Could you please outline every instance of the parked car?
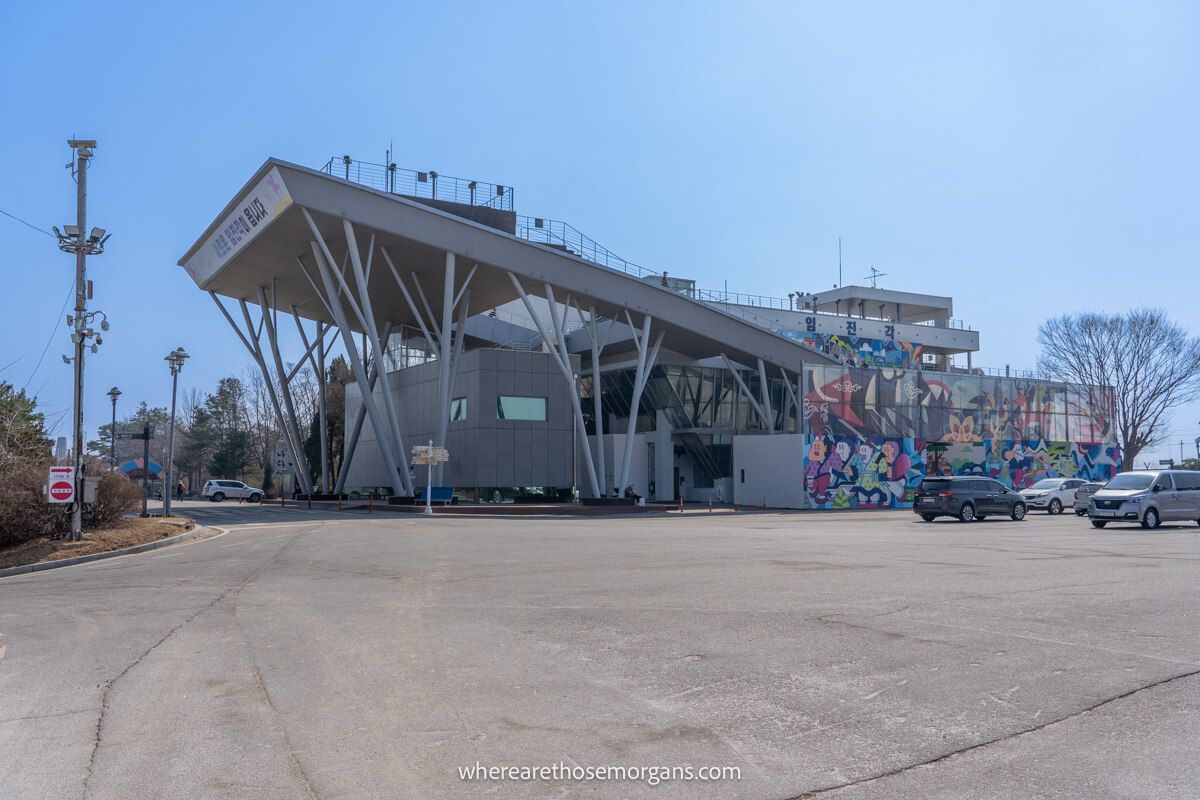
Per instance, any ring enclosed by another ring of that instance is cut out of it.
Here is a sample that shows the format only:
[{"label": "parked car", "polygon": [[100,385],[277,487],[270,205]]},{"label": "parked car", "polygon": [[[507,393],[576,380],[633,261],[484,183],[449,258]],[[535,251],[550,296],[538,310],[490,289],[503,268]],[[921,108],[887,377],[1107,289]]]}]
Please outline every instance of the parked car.
[{"label": "parked car", "polygon": [[207,480],[203,487],[201,496],[213,502],[221,502],[226,499],[245,499],[251,502],[259,502],[263,496],[263,491],[258,488],[251,487],[242,482],[233,480]]},{"label": "parked car", "polygon": [[927,522],[942,516],[954,517],[964,522],[984,519],[993,515],[1003,515],[1017,521],[1024,520],[1027,510],[1027,504],[1023,497],[994,479],[984,477],[956,476],[927,478],[920,483],[915,493],[913,511]]},{"label": "parked car", "polygon": [[1060,514],[1066,507],[1073,507],[1074,501],[1074,492],[1086,481],[1076,478],[1046,478],[1038,481],[1020,492],[1029,508],[1043,510],[1052,515]]},{"label": "parked car", "polygon": [[1088,515],[1094,528],[1104,528],[1109,522],[1137,522],[1147,529],[1157,528],[1162,522],[1195,521],[1200,523],[1200,471],[1170,470],[1146,470],[1121,473],[1110,480],[1092,496],[1088,509]]},{"label": "parked car", "polygon": [[1073,507],[1077,516],[1086,516],[1088,512],[1088,508],[1092,495],[1097,491],[1104,486],[1104,482],[1087,482],[1075,490],[1073,503]]}]

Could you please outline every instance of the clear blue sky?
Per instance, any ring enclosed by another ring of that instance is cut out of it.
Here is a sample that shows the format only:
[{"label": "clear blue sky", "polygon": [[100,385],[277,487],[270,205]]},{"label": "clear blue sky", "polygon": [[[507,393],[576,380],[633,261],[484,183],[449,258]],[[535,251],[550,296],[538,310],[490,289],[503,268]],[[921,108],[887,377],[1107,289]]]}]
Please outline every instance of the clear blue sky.
[{"label": "clear blue sky", "polygon": [[[193,353],[183,384],[209,390],[221,375],[242,371],[248,360],[207,297],[198,291],[175,262],[262,161],[270,155],[317,167],[340,153],[380,162],[391,140],[399,165],[514,185],[520,212],[568,220],[622,256],[708,285],[771,294],[829,288],[836,280],[837,237],[844,237],[847,283],[877,265],[887,287],[953,295],[958,316],[982,332],[978,365],[1031,367],[1037,324],[1049,314],[1154,303],[1197,331],[1200,152],[1200,9],[1189,2],[831,3],[336,3],[11,3],[0,26],[0,207],[45,228],[74,218],[66,139],[74,133],[101,142],[90,178],[91,222],[115,232],[107,253],[93,261],[94,307],[108,311],[114,327],[88,369],[88,428],[108,419],[107,388],[123,388],[122,412],[139,399],[166,405],[170,385],[162,357],[180,343]],[[48,238],[0,216],[0,255],[5,283],[0,365],[18,386],[27,382],[68,291],[73,261]],[[54,418],[70,405],[70,370],[60,361],[69,344],[61,320],[45,360],[29,385]],[[1200,436],[1200,409],[1190,408],[1171,425],[1176,439]]]}]

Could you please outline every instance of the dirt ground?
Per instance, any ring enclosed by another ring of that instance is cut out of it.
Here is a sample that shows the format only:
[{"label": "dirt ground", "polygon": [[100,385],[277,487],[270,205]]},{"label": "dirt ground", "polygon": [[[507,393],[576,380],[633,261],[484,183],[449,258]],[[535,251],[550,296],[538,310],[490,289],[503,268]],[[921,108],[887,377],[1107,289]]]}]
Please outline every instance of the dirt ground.
[{"label": "dirt ground", "polygon": [[185,532],[194,527],[192,520],[182,517],[165,518],[127,519],[120,527],[85,532],[85,539],[80,542],[54,541],[47,539],[38,539],[0,550],[0,569],[52,561],[120,549],[155,541]]}]

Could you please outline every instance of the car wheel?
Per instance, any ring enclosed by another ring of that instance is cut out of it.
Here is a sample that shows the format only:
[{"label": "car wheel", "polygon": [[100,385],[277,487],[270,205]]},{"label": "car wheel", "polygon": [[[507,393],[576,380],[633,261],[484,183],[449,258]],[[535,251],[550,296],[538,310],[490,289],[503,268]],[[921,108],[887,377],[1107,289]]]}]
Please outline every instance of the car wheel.
[{"label": "car wheel", "polygon": [[935,520],[935,515],[929,514],[922,514],[921,517],[925,522],[931,522]]},{"label": "car wheel", "polygon": [[965,503],[960,510],[958,517],[959,520],[963,522],[972,522],[976,520],[975,507],[970,503]]},{"label": "car wheel", "polygon": [[250,503],[259,503],[261,500],[261,495],[258,493],[253,493],[247,498]]},{"label": "car wheel", "polygon": [[1026,506],[1022,503],[1018,503],[1013,506],[1011,517],[1014,521],[1022,521],[1025,519],[1027,511]]},{"label": "car wheel", "polygon": [[1091,522],[1092,526],[1099,529],[1103,529],[1108,522],[1100,520],[1092,520]]},{"label": "car wheel", "polygon": [[216,503],[222,502],[225,498],[224,493],[220,492],[215,492],[212,496],[212,502],[218,502]]},{"label": "car wheel", "polygon": [[1148,529],[1154,529],[1158,527],[1160,523],[1159,513],[1153,508],[1148,508],[1144,514],[1141,523],[1142,527]]},{"label": "car wheel", "polygon": [[1062,513],[1063,507],[1061,502],[1057,499],[1052,499],[1049,504],[1047,510],[1050,515],[1057,515]]}]

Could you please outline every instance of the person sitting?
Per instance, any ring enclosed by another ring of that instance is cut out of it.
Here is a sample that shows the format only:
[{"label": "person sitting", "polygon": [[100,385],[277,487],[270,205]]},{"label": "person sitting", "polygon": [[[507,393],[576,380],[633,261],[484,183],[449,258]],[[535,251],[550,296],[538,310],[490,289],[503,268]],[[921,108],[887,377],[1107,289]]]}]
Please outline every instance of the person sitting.
[{"label": "person sitting", "polygon": [[629,484],[625,489],[623,495],[626,499],[631,499],[635,500],[635,502],[640,500],[641,496],[636,493],[632,484]]}]

